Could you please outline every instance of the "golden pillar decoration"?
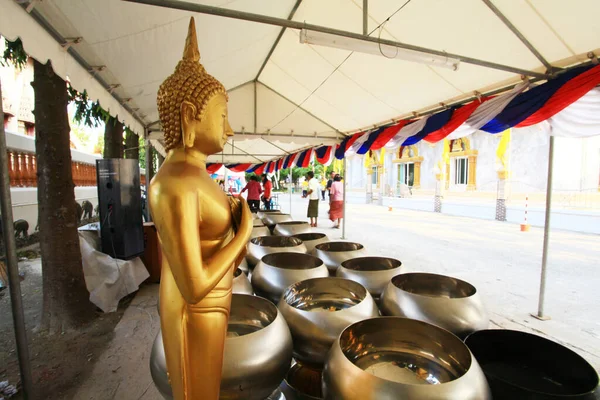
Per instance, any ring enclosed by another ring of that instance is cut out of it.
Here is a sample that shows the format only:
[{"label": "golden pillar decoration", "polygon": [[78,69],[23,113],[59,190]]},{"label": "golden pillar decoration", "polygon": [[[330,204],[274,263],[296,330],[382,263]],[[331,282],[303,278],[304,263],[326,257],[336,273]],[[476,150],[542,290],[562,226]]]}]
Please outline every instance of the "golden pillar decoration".
[{"label": "golden pillar decoration", "polygon": [[420,187],[421,164],[421,162],[420,161],[414,163],[414,183],[413,188],[415,189],[419,189]]},{"label": "golden pillar decoration", "polygon": [[477,155],[469,155],[468,158],[468,175],[467,190],[472,191],[476,190],[476,169]]},{"label": "golden pillar decoration", "polygon": [[226,335],[230,308],[233,273],[236,266],[245,254],[245,247],[252,229],[252,217],[246,202],[241,198],[228,198],[206,172],[206,160],[208,155],[220,152],[233,132],[228,122],[227,95],[222,84],[206,72],[200,62],[194,19],[191,18],[183,56],[172,75],[163,82],[158,92],[157,103],[168,154],[163,164],[150,184],[149,193],[150,210],[157,230],[163,256],[160,292],[160,317],[169,379],[175,400],[218,400],[222,369],[224,343]]}]

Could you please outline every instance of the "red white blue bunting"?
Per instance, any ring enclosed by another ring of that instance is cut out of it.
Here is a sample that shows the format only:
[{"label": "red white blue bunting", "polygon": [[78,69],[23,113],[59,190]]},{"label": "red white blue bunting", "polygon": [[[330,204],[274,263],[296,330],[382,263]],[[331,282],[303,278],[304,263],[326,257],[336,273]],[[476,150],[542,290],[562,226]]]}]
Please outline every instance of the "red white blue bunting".
[{"label": "red white blue bunting", "polygon": [[[526,82],[499,96],[482,98],[460,107],[447,109],[438,113],[415,120],[405,120],[368,132],[360,132],[344,138],[340,144],[333,146],[322,146],[315,149],[307,149],[280,159],[259,164],[233,164],[225,166],[235,171],[245,171],[259,174],[294,167],[307,167],[314,158],[323,165],[329,165],[335,158],[340,159],[353,154],[363,154],[386,147],[393,148],[415,144],[422,140],[432,143],[448,138],[455,139],[467,136],[479,130],[494,134],[513,127],[523,127],[541,123],[548,124],[564,135],[573,137],[600,134],[600,91],[596,88],[600,83],[600,65],[587,65],[574,68],[541,85],[533,86]],[[209,164],[206,169],[212,169],[222,164]]]}]

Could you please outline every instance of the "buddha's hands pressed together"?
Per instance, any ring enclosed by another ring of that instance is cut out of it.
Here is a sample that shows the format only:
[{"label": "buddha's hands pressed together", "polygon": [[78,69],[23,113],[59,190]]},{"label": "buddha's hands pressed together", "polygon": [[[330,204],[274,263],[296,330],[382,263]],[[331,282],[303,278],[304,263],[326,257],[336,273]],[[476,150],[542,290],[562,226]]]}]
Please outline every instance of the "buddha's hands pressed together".
[{"label": "buddha's hands pressed together", "polygon": [[[244,244],[250,236],[253,228],[252,219],[252,215],[246,200],[240,197],[230,197],[230,202],[233,220],[236,232],[236,236],[239,235],[245,238]],[[246,247],[245,243],[240,250],[240,253],[236,260],[236,266],[240,266],[239,265],[246,254]]]}]

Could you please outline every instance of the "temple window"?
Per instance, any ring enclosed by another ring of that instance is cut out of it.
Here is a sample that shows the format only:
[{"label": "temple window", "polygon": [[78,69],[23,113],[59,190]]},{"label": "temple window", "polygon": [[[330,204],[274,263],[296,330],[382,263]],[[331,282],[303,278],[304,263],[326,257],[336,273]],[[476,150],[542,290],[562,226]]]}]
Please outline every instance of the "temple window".
[{"label": "temple window", "polygon": [[414,187],[414,170],[415,164],[411,162],[407,163],[400,163],[398,166],[398,180],[400,184],[404,184],[410,187]]},{"label": "temple window", "polygon": [[454,183],[457,185],[466,185],[468,181],[468,161],[466,157],[458,157],[454,159]]},{"label": "temple window", "polygon": [[445,169],[450,172],[446,176],[446,188],[448,189],[451,181],[454,187],[464,188],[466,184],[466,190],[476,190],[476,164],[478,151],[470,148],[470,138],[458,138],[450,141],[450,145],[449,162]]},{"label": "temple window", "polygon": [[412,188],[419,189],[420,187],[420,175],[421,165],[423,158],[419,153],[417,145],[413,145],[409,146],[401,146],[396,153],[396,157],[393,161],[393,163],[397,164],[397,178],[396,191],[399,193],[401,185],[406,185]]},{"label": "temple window", "polygon": [[371,169],[371,182],[374,187],[378,187],[379,183],[379,175],[378,170],[379,170],[378,166],[372,166]]}]

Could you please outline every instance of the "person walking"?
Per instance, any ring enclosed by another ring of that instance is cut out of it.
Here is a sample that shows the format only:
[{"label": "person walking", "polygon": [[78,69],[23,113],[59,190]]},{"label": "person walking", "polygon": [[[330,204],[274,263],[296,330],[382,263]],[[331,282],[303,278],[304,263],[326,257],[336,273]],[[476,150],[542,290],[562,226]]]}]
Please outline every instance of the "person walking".
[{"label": "person walking", "polygon": [[325,201],[325,195],[327,183],[327,180],[325,179],[325,175],[323,175],[320,184],[321,193],[322,197],[322,200]]},{"label": "person walking", "polygon": [[247,202],[250,208],[251,212],[255,212],[259,210],[260,206],[260,196],[262,192],[261,186],[257,179],[256,175],[251,175],[250,179],[246,185],[241,191],[241,193],[248,191]]},{"label": "person walking", "polygon": [[307,211],[307,216],[310,220],[311,227],[317,227],[317,223],[319,203],[319,184],[318,180],[314,178],[314,172],[310,171],[307,174],[308,180],[308,184],[307,195],[309,198],[308,210]]},{"label": "person walking", "polygon": [[335,224],[333,228],[339,229],[343,216],[343,210],[344,206],[343,199],[344,190],[340,175],[336,175],[333,180],[330,191],[330,206],[329,217],[331,221]]},{"label": "person walking", "polygon": [[266,174],[262,174],[262,178],[263,188],[264,192],[262,198],[264,204],[265,210],[269,210],[271,209],[272,183],[270,179],[268,179]]},{"label": "person walking", "polygon": [[331,202],[331,196],[330,191],[333,181],[334,178],[336,174],[335,172],[331,172],[330,175],[330,179],[328,180],[326,185],[326,189],[328,193]]}]

